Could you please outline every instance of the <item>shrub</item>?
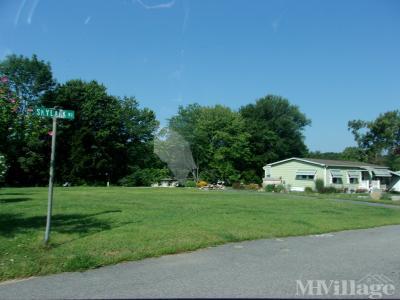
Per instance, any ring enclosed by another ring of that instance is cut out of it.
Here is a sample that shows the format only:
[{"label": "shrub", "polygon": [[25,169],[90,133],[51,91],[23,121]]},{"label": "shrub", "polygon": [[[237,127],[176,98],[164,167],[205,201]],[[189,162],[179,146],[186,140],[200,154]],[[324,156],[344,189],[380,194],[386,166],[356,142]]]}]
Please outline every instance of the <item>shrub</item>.
[{"label": "shrub", "polygon": [[318,193],[323,193],[324,191],[324,181],[321,179],[317,179],[315,182],[315,188]]},{"label": "shrub", "polygon": [[328,187],[324,187],[322,191],[322,193],[328,194],[331,193],[337,193],[340,191],[338,190],[334,187],[330,186]]},{"label": "shrub", "polygon": [[196,187],[196,182],[192,180],[188,180],[187,182],[186,180],[185,187]]},{"label": "shrub", "polygon": [[368,190],[364,188],[358,188],[358,190],[357,188],[355,192],[358,193],[368,193]]},{"label": "shrub", "polygon": [[273,192],[275,189],[275,185],[271,184],[267,185],[266,184],[265,191],[268,192]]},{"label": "shrub", "polygon": [[308,193],[313,193],[313,189],[310,187],[305,187],[305,192]]},{"label": "shrub", "polygon": [[242,172],[241,177],[245,184],[251,184],[255,183],[260,184],[262,183],[260,176],[258,176],[254,170],[248,170],[250,171],[246,171]]},{"label": "shrub", "polygon": [[153,169],[150,168],[146,169],[136,169],[132,174],[127,176],[123,178],[119,181],[119,184],[123,186],[149,186],[153,183],[157,182],[164,178],[169,176],[169,170],[167,169]]},{"label": "shrub", "polygon": [[251,183],[246,185],[243,187],[247,190],[257,190],[261,187],[256,183]]},{"label": "shrub", "polygon": [[200,188],[207,186],[209,184],[205,181],[200,181],[196,183],[196,185],[199,189]]},{"label": "shrub", "polygon": [[283,192],[285,191],[285,187],[281,184],[279,185],[275,185],[274,192],[279,193]]},{"label": "shrub", "polygon": [[235,189],[244,189],[245,187],[242,183],[238,182],[235,182],[232,184],[232,188]]}]

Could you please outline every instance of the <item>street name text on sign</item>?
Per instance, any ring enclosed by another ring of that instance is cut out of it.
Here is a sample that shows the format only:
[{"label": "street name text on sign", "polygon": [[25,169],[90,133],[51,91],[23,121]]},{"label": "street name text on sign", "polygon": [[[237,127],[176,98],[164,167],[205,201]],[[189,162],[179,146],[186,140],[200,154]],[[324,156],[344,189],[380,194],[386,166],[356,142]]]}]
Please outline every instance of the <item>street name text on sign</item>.
[{"label": "street name text on sign", "polygon": [[34,110],[34,114],[41,117],[47,117],[51,118],[55,117],[59,119],[68,119],[73,120],[75,116],[75,112],[71,110],[66,110],[49,108],[45,108],[39,107]]}]

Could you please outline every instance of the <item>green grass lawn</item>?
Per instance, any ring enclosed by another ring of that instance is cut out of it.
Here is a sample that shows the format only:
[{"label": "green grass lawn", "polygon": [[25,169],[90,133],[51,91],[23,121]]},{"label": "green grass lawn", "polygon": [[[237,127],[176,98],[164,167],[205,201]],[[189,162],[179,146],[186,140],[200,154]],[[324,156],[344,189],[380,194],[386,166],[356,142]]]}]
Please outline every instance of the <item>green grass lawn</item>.
[{"label": "green grass lawn", "polygon": [[229,242],[253,239],[313,234],[347,229],[362,228],[400,223],[400,210],[366,206],[312,198],[308,199],[284,194],[275,194],[252,192],[218,191],[202,191],[191,189],[111,188],[77,188],[56,188],[53,215],[53,224],[50,247],[43,247],[43,240],[47,202],[47,188],[0,189],[0,280],[67,271],[81,270],[129,260],[133,260],[196,249]]},{"label": "green grass lawn", "polygon": [[383,198],[379,200],[375,200],[371,198],[369,194],[357,194],[335,193],[325,194],[313,193],[309,193],[297,192],[295,193],[291,193],[298,195],[298,196],[321,199],[331,199],[350,200],[366,202],[375,203],[394,205],[399,205],[400,207],[400,201],[394,201],[389,198],[392,194],[383,194]]}]

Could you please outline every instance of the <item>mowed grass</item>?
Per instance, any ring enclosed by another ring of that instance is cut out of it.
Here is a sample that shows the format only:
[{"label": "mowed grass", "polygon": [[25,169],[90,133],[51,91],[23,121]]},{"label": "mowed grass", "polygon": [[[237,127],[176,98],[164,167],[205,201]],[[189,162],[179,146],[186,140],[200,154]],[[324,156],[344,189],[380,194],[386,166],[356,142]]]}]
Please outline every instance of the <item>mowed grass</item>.
[{"label": "mowed grass", "polygon": [[314,234],[349,229],[363,228],[400,223],[400,209],[392,209],[337,202],[325,199],[307,199],[289,195],[252,192],[218,191],[201,191],[194,189],[186,189],[118,188],[85,188],[55,188],[51,244],[47,247],[43,246],[43,240],[47,202],[47,188],[0,189],[0,280],[67,271],[82,270],[129,260],[134,260],[186,251],[229,242],[263,238],[279,237]]}]

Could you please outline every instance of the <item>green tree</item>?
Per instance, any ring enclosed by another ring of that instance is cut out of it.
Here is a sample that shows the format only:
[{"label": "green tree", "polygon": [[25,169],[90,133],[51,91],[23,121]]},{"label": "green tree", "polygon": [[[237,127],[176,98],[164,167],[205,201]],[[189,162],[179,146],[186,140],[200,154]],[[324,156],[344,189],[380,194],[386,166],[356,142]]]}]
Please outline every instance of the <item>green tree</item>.
[{"label": "green tree", "polygon": [[202,178],[209,181],[224,180],[228,182],[233,182],[239,180],[240,176],[240,168],[243,163],[249,156],[248,134],[245,130],[245,125],[241,116],[227,107],[219,105],[212,107],[202,107],[197,104],[193,104],[186,107],[180,107],[178,114],[169,120],[169,128],[179,133],[190,143],[194,159],[200,172]]},{"label": "green tree", "polygon": [[34,55],[30,58],[14,55],[10,55],[0,62],[1,89],[0,94],[1,107],[0,112],[0,149],[5,155],[9,165],[9,170],[7,174],[7,182],[11,184],[24,185],[43,184],[46,180],[46,173],[45,169],[47,169],[49,136],[46,134],[49,130],[49,121],[30,115],[26,109],[30,106],[40,105],[41,98],[54,87],[55,82],[52,76],[50,64],[40,60]]},{"label": "green tree", "polygon": [[159,126],[159,123],[156,119],[155,113],[151,110],[147,108],[139,108],[139,102],[133,97],[125,97],[120,99],[121,109],[122,133],[126,145],[127,151],[127,158],[126,165],[128,174],[135,172],[138,168],[142,169],[147,168],[161,168],[165,165],[153,154],[153,142],[155,133]]},{"label": "green tree", "polygon": [[290,104],[288,100],[279,96],[269,95],[265,97],[257,100],[255,104],[251,104],[241,107],[239,111],[245,122],[245,131],[249,133],[250,137],[250,147],[251,155],[248,164],[245,168],[255,170],[260,177],[262,174],[262,167],[268,163],[294,156],[303,157],[307,152],[307,148],[304,142],[304,137],[303,132],[306,126],[310,125],[311,121],[301,112],[297,106]]},{"label": "green tree", "polygon": [[21,102],[15,92],[11,89],[8,76],[2,76],[0,83],[0,151],[5,155],[9,165],[9,169],[7,173],[7,183],[12,184],[20,185],[39,184],[43,183],[45,179],[43,168],[46,164],[46,155],[44,151],[48,143],[48,122],[39,118],[28,114],[24,114],[21,110]]},{"label": "green tree", "polygon": [[342,159],[342,153],[338,152],[327,152],[313,151],[309,151],[305,156],[305,157],[312,158],[321,159],[340,160]]},{"label": "green tree", "polygon": [[126,145],[122,133],[121,107],[118,99],[107,94],[105,87],[95,81],[87,82],[80,80],[71,80],[57,87],[55,91],[47,96],[43,101],[46,106],[57,106],[67,109],[75,110],[75,117],[74,121],[63,120],[59,121],[56,165],[58,170],[56,176],[57,180],[94,184],[106,182],[110,177],[112,181],[120,178],[126,169],[125,164],[127,158]]},{"label": "green tree", "polygon": [[359,161],[366,161],[365,152],[361,149],[357,147],[347,147],[341,152],[328,152],[312,151],[307,153],[306,157],[313,158],[325,159],[336,160]]},{"label": "green tree", "polygon": [[360,149],[365,152],[368,161],[379,164],[385,163],[390,167],[394,169],[399,169],[400,167],[399,161],[400,149],[400,110],[394,110],[379,115],[375,120],[371,121],[353,120],[348,122],[348,127],[351,131]]},{"label": "green tree", "polygon": [[358,147],[346,147],[340,155],[342,160],[355,161],[362,161],[360,162],[366,161],[366,156],[364,151]]},{"label": "green tree", "polygon": [[11,92],[12,90],[20,100],[22,105],[34,105],[39,103],[42,96],[55,87],[55,80],[53,79],[51,67],[49,63],[38,59],[36,55],[34,55],[30,58],[21,55],[19,56],[13,54],[8,56],[2,61],[0,63],[0,76],[6,76],[9,80]]},{"label": "green tree", "polygon": [[194,159],[197,166],[200,167],[201,162],[199,160],[203,157],[202,152],[202,148],[199,142],[198,137],[195,130],[196,130],[201,113],[204,108],[197,103],[193,103],[195,104],[190,104],[185,107],[183,106],[179,106],[178,111],[176,115],[169,119],[168,123],[168,127],[173,130],[179,133],[191,146],[192,155]]},{"label": "green tree", "polygon": [[69,181],[75,183],[104,184],[108,179],[115,183],[123,177],[140,168],[151,167],[154,159],[151,143],[158,124],[154,112],[146,108],[141,109],[136,99],[131,97],[127,97],[120,99],[108,94],[105,87],[95,81],[87,82],[80,80],[71,80],[57,87],[54,92],[47,95],[43,101],[46,106],[58,106],[68,109],[75,110],[75,121],[61,120],[59,123],[57,153],[57,169],[56,178],[60,181]]}]

